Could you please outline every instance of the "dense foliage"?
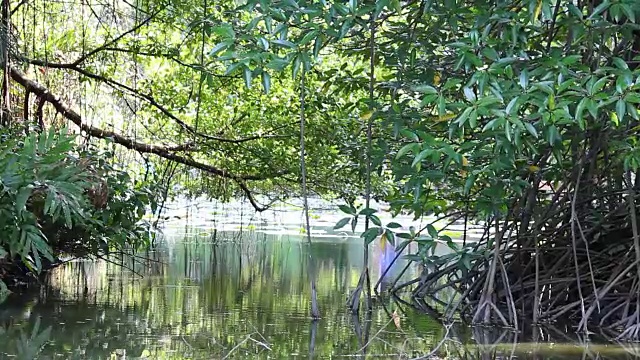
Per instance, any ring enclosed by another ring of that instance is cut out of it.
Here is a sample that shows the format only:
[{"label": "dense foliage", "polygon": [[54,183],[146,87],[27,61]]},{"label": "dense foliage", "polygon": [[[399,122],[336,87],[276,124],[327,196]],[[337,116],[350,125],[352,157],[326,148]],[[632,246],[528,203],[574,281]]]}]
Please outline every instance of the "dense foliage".
[{"label": "dense foliage", "polygon": [[49,131],[40,133],[33,132],[26,137],[15,132],[5,132],[0,143],[0,192],[0,285],[3,280],[11,285],[24,281],[28,272],[37,274],[69,258],[96,256],[102,257],[110,254],[129,253],[149,245],[151,231],[142,219],[149,206],[155,206],[154,194],[142,187],[135,189],[127,173],[116,169],[105,161],[109,154],[76,143],[76,137],[63,130],[58,131],[51,127]]},{"label": "dense foliage", "polygon": [[[263,209],[255,194],[277,199],[299,193],[299,120],[306,119],[306,152],[310,186],[317,193],[342,197],[348,204],[341,207],[348,215],[338,226],[354,225],[361,216],[374,226],[362,233],[366,244],[381,236],[390,241],[400,237],[399,249],[417,242],[418,251],[408,257],[426,266],[423,276],[392,290],[410,290],[416,300],[447,306],[442,312],[449,317],[458,312],[471,321],[519,326],[523,318],[537,322],[572,317],[583,331],[592,323],[626,326],[624,337],[640,337],[637,318],[640,281],[640,235],[636,213],[640,151],[638,139],[640,92],[638,2],[630,0],[414,1],[249,1],[211,4],[204,1],[142,1],[135,4],[90,4],[79,6],[41,1],[30,7],[17,4],[12,19],[18,39],[11,53],[12,65],[5,73],[24,89],[24,115],[35,105],[39,123],[54,123],[58,112],[81,129],[88,140],[108,139],[131,151],[116,154],[119,161],[135,158],[130,165],[165,181],[172,177],[193,196],[203,193],[225,199],[236,195],[246,196],[257,210]],[[465,230],[471,221],[482,223],[485,231],[480,241],[459,245],[432,224],[406,232],[399,223],[381,224],[373,209],[355,207],[359,194],[388,200],[394,213],[465,219]],[[432,254],[437,246],[448,246],[453,252],[443,257]],[[43,115],[42,104],[46,102],[55,110]],[[66,103],[50,93],[67,93]],[[452,298],[440,298],[443,288]],[[55,24],[54,36],[45,35]],[[84,22],[66,21],[81,16]]]},{"label": "dense foliage", "polygon": [[[322,50],[359,63],[370,61],[369,81],[361,84],[361,104],[368,104],[374,112],[361,108],[362,120],[373,126],[370,166],[390,176],[394,186],[387,197],[395,211],[409,211],[417,216],[447,214],[485,222],[485,234],[480,241],[462,248],[431,225],[421,230],[398,234],[406,243],[417,242],[420,250],[409,257],[431,268],[422,277],[395,289],[411,287],[415,298],[429,297],[433,305],[444,304],[448,316],[459,309],[472,322],[495,322],[517,327],[523,317],[537,321],[552,321],[561,316],[575,318],[582,331],[595,321],[616,327],[626,323],[625,337],[635,338],[640,334],[633,307],[639,272],[640,244],[636,215],[637,128],[640,81],[637,63],[639,29],[635,19],[640,7],[635,1],[503,1],[437,1],[330,2],[247,2],[238,18],[246,20],[226,36],[216,47],[219,61],[229,61],[229,72],[260,73],[276,62],[279,71],[290,66],[294,78],[302,69],[325,68]],[[380,235],[391,240],[398,224],[381,225],[371,209],[342,208],[355,219],[362,214],[376,225],[362,235],[368,243]],[[432,250],[443,242],[454,252],[441,258],[433,255]],[[325,85],[337,97],[354,91]],[[452,298],[440,299],[438,289],[454,289]],[[339,84],[341,80],[326,77],[325,82]],[[337,227],[347,225],[347,217]]]},{"label": "dense foliage", "polygon": [[[148,171],[162,178],[172,174],[173,183],[190,195],[205,195],[225,199],[235,196],[248,197],[259,210],[272,200],[299,194],[300,177],[297,126],[299,111],[299,93],[289,76],[272,70],[248,72],[238,68],[234,71],[215,59],[223,47],[213,45],[228,36],[236,36],[230,25],[216,26],[232,20],[235,6],[234,2],[180,1],[143,1],[135,4],[94,2],[82,3],[37,1],[31,6],[17,6],[11,18],[18,39],[12,48],[15,67],[11,77],[32,93],[31,97],[18,93],[13,106],[14,112],[27,103],[27,112],[35,111],[45,124],[59,122],[61,114],[74,111],[71,121],[83,128],[92,139],[112,138],[114,142],[137,152],[119,151],[115,154],[121,162],[131,164],[129,169],[139,175]],[[348,81],[342,86],[355,92],[350,96],[336,97],[326,92],[324,78],[338,74],[318,72],[307,77],[308,88],[318,89],[307,94],[308,107],[323,111],[308,111],[307,146],[309,181],[317,193],[350,197],[359,195],[363,188],[361,159],[364,153],[356,135],[361,128],[358,119],[349,109],[356,104],[358,88]],[[61,101],[42,98],[47,91],[59,96]],[[174,171],[168,171],[170,161],[180,166]],[[349,74],[355,70],[346,66],[340,73]],[[331,61],[337,66],[341,65],[337,57]],[[362,73],[352,81],[362,81]],[[260,84],[271,90],[266,94]],[[39,107],[41,99],[48,104]]]}]

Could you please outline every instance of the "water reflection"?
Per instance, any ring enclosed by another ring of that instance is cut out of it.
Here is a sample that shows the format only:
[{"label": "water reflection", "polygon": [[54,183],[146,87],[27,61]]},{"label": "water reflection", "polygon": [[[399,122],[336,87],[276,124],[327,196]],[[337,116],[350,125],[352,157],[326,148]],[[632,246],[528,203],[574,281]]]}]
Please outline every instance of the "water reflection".
[{"label": "water reflection", "polygon": [[[123,268],[104,262],[73,262],[53,272],[48,289],[28,299],[14,297],[5,306],[0,322],[5,338],[11,339],[9,347],[0,349],[0,353],[18,355],[22,332],[32,332],[36,320],[41,319],[40,329],[50,327],[54,329],[42,350],[42,356],[67,358],[82,357],[99,359],[114,356],[161,358],[293,358],[300,357],[323,358],[329,356],[357,354],[368,340],[355,333],[354,329],[378,329],[388,322],[387,312],[379,304],[368,321],[355,321],[345,309],[346,294],[356,285],[362,263],[361,243],[352,241],[317,241],[310,247],[294,238],[284,240],[264,239],[262,235],[253,234],[254,239],[240,243],[222,242],[214,245],[194,236],[174,242],[170,239],[154,255],[161,261],[144,262],[131,260],[126,264],[146,276],[140,278]],[[385,341],[372,341],[365,350],[370,354],[394,354],[409,332],[412,336],[436,340],[441,330],[436,321],[422,316],[420,330],[408,323],[401,331],[391,326],[377,336]],[[317,324],[309,320],[309,282],[307,276],[308,251],[312,251],[317,265],[319,302],[323,317]],[[429,350],[430,340],[409,346],[412,351]]]},{"label": "water reflection", "polygon": [[[309,247],[296,237],[276,238],[253,232],[244,232],[242,241],[210,243],[202,234],[178,235],[163,242],[155,253],[144,255],[161,261],[129,260],[125,264],[145,276],[140,277],[121,267],[104,262],[71,262],[51,274],[50,286],[35,294],[11,297],[0,309],[0,357],[83,359],[149,358],[153,359],[300,358],[337,358],[358,356],[362,358],[411,358],[423,356],[436,348],[435,354],[441,358],[478,359],[516,358],[525,359],[617,359],[632,358],[637,352],[636,347],[599,345],[567,335],[571,329],[561,329],[554,332],[528,330],[519,335],[506,331],[453,326],[446,329],[437,321],[414,309],[427,304],[409,303],[405,306],[393,298],[376,299],[373,313],[368,316],[354,317],[346,311],[345,303],[348,293],[357,283],[362,263],[361,242],[319,238]],[[324,318],[316,322],[309,320],[309,283],[307,275],[308,251],[313,252],[317,266],[319,303]],[[377,247],[372,261],[385,260],[385,254]],[[220,239],[231,238],[234,234],[219,233]]]}]

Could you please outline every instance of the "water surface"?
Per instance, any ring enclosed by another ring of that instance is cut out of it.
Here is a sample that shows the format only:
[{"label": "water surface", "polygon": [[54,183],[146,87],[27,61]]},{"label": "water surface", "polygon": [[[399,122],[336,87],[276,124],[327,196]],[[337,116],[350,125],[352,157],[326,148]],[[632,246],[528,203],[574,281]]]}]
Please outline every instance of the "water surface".
[{"label": "water surface", "polygon": [[[155,251],[141,255],[152,259],[129,259],[121,266],[102,261],[74,261],[56,269],[51,275],[48,286],[35,293],[11,296],[0,308],[0,358],[83,359],[147,358],[152,359],[197,359],[254,358],[258,359],[337,358],[414,358],[426,355],[437,347],[436,355],[442,358],[603,359],[635,358],[636,347],[581,341],[567,329],[539,332],[526,329],[521,335],[498,329],[472,329],[457,325],[447,329],[435,319],[393,299],[377,298],[371,316],[353,317],[344,306],[348,295],[355,287],[363,264],[361,239],[330,230],[335,218],[315,217],[312,246],[307,245],[299,230],[299,213],[295,216],[252,219],[246,227],[247,220],[226,215],[224,224],[220,219],[189,224],[182,216],[166,226],[165,235]],[[315,323],[309,319],[309,251],[316,262],[318,293],[322,319]],[[380,274],[379,262],[384,258],[381,244],[375,242],[372,247],[371,267],[373,280],[377,280]],[[411,267],[407,276],[415,275],[417,270]]]}]

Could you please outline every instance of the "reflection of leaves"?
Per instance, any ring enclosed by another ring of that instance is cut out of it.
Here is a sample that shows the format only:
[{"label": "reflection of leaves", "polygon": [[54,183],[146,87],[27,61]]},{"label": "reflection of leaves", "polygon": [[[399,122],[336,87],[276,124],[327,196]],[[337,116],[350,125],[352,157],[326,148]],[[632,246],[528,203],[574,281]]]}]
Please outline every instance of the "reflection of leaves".
[{"label": "reflection of leaves", "polygon": [[17,345],[17,354],[19,359],[33,359],[38,355],[44,346],[49,340],[51,335],[52,327],[50,326],[43,331],[39,333],[40,323],[40,318],[38,318],[35,323],[30,338],[26,337],[25,333],[22,330]]}]

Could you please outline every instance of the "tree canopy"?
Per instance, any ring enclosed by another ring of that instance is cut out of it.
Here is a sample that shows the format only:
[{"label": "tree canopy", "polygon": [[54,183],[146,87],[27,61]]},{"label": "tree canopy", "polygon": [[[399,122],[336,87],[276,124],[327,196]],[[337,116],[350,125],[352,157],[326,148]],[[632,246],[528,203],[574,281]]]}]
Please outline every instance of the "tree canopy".
[{"label": "tree canopy", "polygon": [[[82,4],[41,2],[16,6],[11,17],[18,39],[13,49],[12,78],[36,96],[15,101],[18,106],[26,103],[25,118],[37,105],[37,116],[52,119],[59,113],[80,127],[88,137],[107,139],[135,151],[159,174],[166,159],[178,163],[186,170],[179,182],[192,193],[227,198],[233,195],[247,195],[257,209],[264,207],[253,198],[255,193],[276,196],[296,191],[299,181],[297,119],[299,106],[295,80],[274,70],[252,71],[228,69],[216,56],[224,45],[214,44],[236,33],[228,22],[232,21],[233,3],[179,2],[151,2],[104,4],[100,2]],[[307,130],[310,179],[315,191],[339,196],[357,194],[359,190],[357,172],[363,148],[350,146],[357,143],[359,124],[353,110],[357,100],[355,94],[340,99],[322,91],[327,73],[320,71],[309,75],[307,88],[312,89],[307,96],[309,126]],[[41,99],[53,105],[41,107]],[[339,58],[333,57],[332,64],[337,66]],[[121,156],[129,159],[129,152]],[[341,71],[354,71],[345,67]]]},{"label": "tree canopy", "polygon": [[[301,174],[298,157],[301,93],[305,100],[307,170],[312,191],[346,200],[343,210],[354,218],[339,222],[341,227],[363,216],[374,225],[362,235],[367,243],[379,236],[404,239],[399,248],[416,241],[419,250],[409,258],[436,269],[417,281],[398,285],[394,291],[411,287],[413,296],[442,303],[432,289],[453,288],[457,295],[449,301],[451,313],[460,310],[472,321],[518,326],[520,317],[549,320],[565,315],[580,318],[580,328],[586,330],[596,310],[617,324],[634,324],[629,308],[639,283],[624,276],[640,270],[640,238],[636,216],[637,169],[640,164],[638,129],[640,30],[637,21],[640,3],[632,0],[537,0],[503,1],[470,0],[282,1],[251,0],[228,2],[154,0],[109,4],[90,0],[79,3],[39,1],[11,3],[5,76],[19,85],[3,103],[4,110],[17,112],[27,124],[48,127],[62,120],[74,123],[86,138],[104,139],[130,150],[118,153],[118,162],[133,160],[130,171],[163,179],[171,177],[192,195],[205,194],[225,199],[238,195],[247,197],[258,211],[272,200],[298,194]],[[368,194],[391,203],[392,212],[460,218],[482,222],[486,233],[478,243],[461,246],[432,225],[406,232],[396,223],[382,225],[371,209],[356,209],[354,199]],[[599,303],[613,292],[629,294],[603,309]],[[432,254],[438,243],[450,247],[453,253],[439,258]],[[624,259],[612,269],[611,258]],[[638,330],[624,335],[637,338]]]}]

